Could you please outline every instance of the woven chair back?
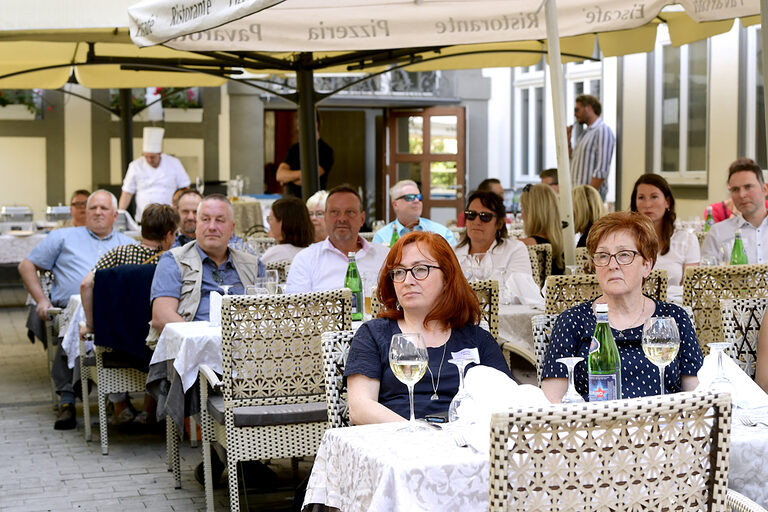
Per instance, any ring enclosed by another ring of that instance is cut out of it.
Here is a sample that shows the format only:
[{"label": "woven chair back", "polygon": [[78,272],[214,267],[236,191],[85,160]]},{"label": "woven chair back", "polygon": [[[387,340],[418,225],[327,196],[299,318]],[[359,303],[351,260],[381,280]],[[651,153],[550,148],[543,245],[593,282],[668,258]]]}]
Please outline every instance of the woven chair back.
[{"label": "woven chair back", "polygon": [[724,299],[720,301],[720,308],[724,333],[724,341],[732,343],[727,352],[735,361],[751,378],[755,379],[758,340],[758,336],[762,320],[768,306],[768,298],[749,298],[745,299]]},{"label": "woven chair back", "polygon": [[552,269],[552,249],[551,244],[537,244],[528,247],[529,256],[533,273],[533,278],[539,288],[542,287],[546,280],[547,276],[551,275]]},{"label": "woven chair back", "polygon": [[552,329],[558,316],[557,314],[544,314],[533,316],[531,320],[534,344],[534,351],[536,359],[537,382],[539,387],[541,386],[543,364],[546,353],[551,337]]},{"label": "woven chair back", "polygon": [[321,338],[322,332],[351,329],[351,293],[347,288],[322,292],[282,295],[224,296],[222,307],[222,346],[223,392],[225,401],[233,401],[233,405],[268,405],[325,401],[325,384]]},{"label": "woven chair back", "polygon": [[720,303],[720,299],[735,299],[768,297],[768,264],[755,265],[699,266],[686,268],[683,284],[683,304],[691,307],[694,314],[696,333],[703,352],[708,355],[707,343],[723,341],[724,337]]},{"label": "woven chair back", "polygon": [[593,273],[593,271],[588,251],[586,247],[575,247],[575,264],[579,266],[581,273]]},{"label": "woven chair back", "polygon": [[702,245],[708,234],[707,232],[698,232],[697,234],[696,232],[697,239],[699,243],[700,247]]},{"label": "woven chair back", "polygon": [[355,333],[352,329],[343,331],[332,331],[323,333],[322,337],[326,392],[326,401],[328,409],[328,420],[330,428],[337,428],[349,426],[349,415],[347,397],[347,387],[343,377],[350,345]]},{"label": "woven chair back", "polygon": [[731,420],[731,404],[729,395],[700,391],[624,400],[530,408],[493,414],[491,423],[489,511],[498,511],[621,510],[725,510],[728,479],[728,458]]},{"label": "woven chair back", "polygon": [[265,266],[267,270],[277,270],[278,274],[278,278],[280,282],[285,282],[291,264],[291,260],[284,260],[267,263]]},{"label": "woven chair back", "polygon": [[[487,324],[487,329],[494,338],[498,340],[499,332],[499,297],[498,282],[495,280],[481,280],[479,281],[473,281],[469,283],[477,295],[480,303],[481,311],[481,323]],[[382,305],[375,294],[371,297],[371,312],[372,318],[377,318]]]},{"label": "woven chair back", "polygon": [[[580,274],[576,275],[568,275],[548,276],[547,281],[545,303],[545,313],[550,314],[558,314],[569,308],[597,297],[602,293],[596,274]],[[643,286],[643,294],[658,300],[667,301],[667,277],[666,270],[654,269],[650,274]]]},{"label": "woven chair back", "polygon": [[263,254],[266,250],[273,246],[278,242],[274,239],[265,235],[263,236],[252,236],[247,238],[247,244],[252,248],[257,251],[259,255]]}]

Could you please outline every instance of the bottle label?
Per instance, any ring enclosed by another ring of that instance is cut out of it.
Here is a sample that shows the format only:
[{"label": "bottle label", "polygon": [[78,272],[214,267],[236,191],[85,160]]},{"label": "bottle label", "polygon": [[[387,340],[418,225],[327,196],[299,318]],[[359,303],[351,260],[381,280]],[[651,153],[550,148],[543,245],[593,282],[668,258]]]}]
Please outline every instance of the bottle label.
[{"label": "bottle label", "polygon": [[589,349],[589,354],[599,351],[600,347],[600,341],[594,336],[593,335]]},{"label": "bottle label", "polygon": [[615,374],[598,375],[594,374],[589,374],[589,402],[611,400],[616,400],[616,387],[617,379]]}]

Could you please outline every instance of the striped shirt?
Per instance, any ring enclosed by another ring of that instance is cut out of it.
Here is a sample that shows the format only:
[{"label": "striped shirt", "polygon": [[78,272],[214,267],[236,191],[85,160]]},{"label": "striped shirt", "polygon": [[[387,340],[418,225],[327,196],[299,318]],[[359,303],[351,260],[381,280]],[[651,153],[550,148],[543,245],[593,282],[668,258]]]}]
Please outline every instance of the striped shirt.
[{"label": "striped shirt", "polygon": [[608,184],[607,180],[610,170],[610,166],[615,144],[615,138],[610,128],[599,117],[593,124],[576,137],[576,143],[573,150],[571,162],[572,182],[573,186],[590,184],[592,178],[600,178],[604,180],[599,191],[604,200],[607,193]]},{"label": "striped shirt", "polygon": [[153,249],[137,244],[131,245],[124,245],[116,247],[110,250],[101,257],[94,268],[94,271],[115,267],[128,264],[157,264],[159,255],[162,251],[158,249]]}]

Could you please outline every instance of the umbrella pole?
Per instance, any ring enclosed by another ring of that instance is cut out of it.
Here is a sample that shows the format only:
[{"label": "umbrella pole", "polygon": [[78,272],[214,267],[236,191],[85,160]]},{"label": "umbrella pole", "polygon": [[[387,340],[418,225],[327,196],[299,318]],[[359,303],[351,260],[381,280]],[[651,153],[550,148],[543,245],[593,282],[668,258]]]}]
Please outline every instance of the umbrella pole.
[{"label": "umbrella pole", "polygon": [[122,165],[121,174],[125,176],[128,166],[133,159],[133,126],[132,119],[133,115],[132,106],[132,93],[131,89],[119,89],[119,95],[120,117],[120,132],[121,154],[121,161]]},{"label": "umbrella pole", "polygon": [[309,64],[312,60],[312,53],[301,53],[300,58],[300,64],[297,74],[298,120],[302,189],[302,195],[305,202],[311,196],[320,189],[318,166],[318,154],[315,93],[314,86],[313,71]]},{"label": "umbrella pole", "polygon": [[[765,94],[765,87],[768,82],[768,37],[763,29],[768,28],[768,0],[760,0],[761,31],[762,57],[762,72],[764,84],[764,98],[765,118],[761,121],[766,124],[766,142],[768,145],[768,94]],[[759,155],[754,155],[754,157],[757,161]]]},{"label": "umbrella pole", "polygon": [[561,219],[568,224],[563,230],[564,257],[566,265],[573,265],[575,261],[575,239],[573,217],[570,170],[566,131],[564,77],[561,58],[558,22],[555,0],[544,0],[548,48],[548,63],[550,71],[550,84],[553,103],[554,123],[558,169],[559,195]]}]

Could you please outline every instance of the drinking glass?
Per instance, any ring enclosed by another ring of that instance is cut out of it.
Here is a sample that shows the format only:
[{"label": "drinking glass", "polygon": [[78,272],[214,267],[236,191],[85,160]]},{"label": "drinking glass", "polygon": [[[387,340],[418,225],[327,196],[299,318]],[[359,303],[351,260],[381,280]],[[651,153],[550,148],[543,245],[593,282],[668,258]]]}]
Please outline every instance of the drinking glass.
[{"label": "drinking glass", "polygon": [[404,430],[414,431],[422,428],[416,423],[414,411],[413,395],[415,384],[424,376],[428,362],[428,352],[421,333],[399,333],[392,336],[389,352],[389,358],[390,366],[396,378],[406,385],[409,393],[410,411],[410,418],[409,425]]},{"label": "drinking glass", "polygon": [[568,378],[569,382],[567,391],[560,401],[564,404],[579,403],[584,403],[585,401],[583,397],[576,390],[574,379],[574,370],[576,365],[585,359],[582,357],[564,357],[562,358],[558,358],[556,361],[566,366],[568,370]]},{"label": "drinking glass", "polygon": [[459,374],[460,380],[458,391],[451,401],[449,408],[449,422],[455,422],[459,420],[458,409],[461,405],[462,401],[466,399],[470,396],[466,391],[464,384],[464,376],[466,365],[473,361],[469,359],[454,359],[452,358],[447,361],[457,366]]},{"label": "drinking glass", "polygon": [[266,287],[271,295],[277,293],[277,287],[279,280],[278,275],[278,271],[275,269],[270,269],[265,271],[264,277],[266,281]]},{"label": "drinking glass", "polygon": [[251,295],[266,295],[271,293],[268,286],[268,282],[266,277],[257,277],[254,281],[253,285],[249,285],[245,287],[246,294]]},{"label": "drinking glass", "polygon": [[195,186],[196,190],[200,193],[201,197],[204,193],[204,181],[202,177],[198,176],[195,179]]},{"label": "drinking glass", "polygon": [[723,352],[732,344],[729,342],[712,342],[707,344],[711,351],[712,351],[716,354],[717,362],[717,372],[716,374],[709,387],[716,391],[732,393],[733,389],[731,381],[727,377],[723,365]]},{"label": "drinking glass", "polygon": [[573,264],[575,265],[566,265],[567,273],[569,275],[577,275],[582,273],[582,270],[581,265]]},{"label": "drinking glass", "polygon": [[680,344],[680,339],[678,329],[674,318],[670,317],[650,317],[645,322],[643,328],[642,345],[643,351],[646,357],[659,368],[661,395],[664,395],[664,379],[665,369],[676,357],[678,353]]}]

